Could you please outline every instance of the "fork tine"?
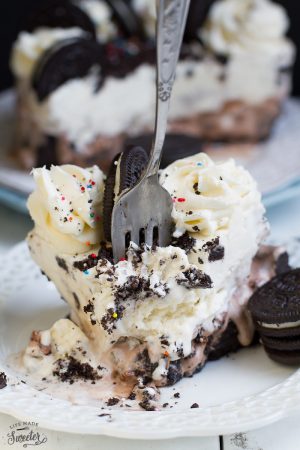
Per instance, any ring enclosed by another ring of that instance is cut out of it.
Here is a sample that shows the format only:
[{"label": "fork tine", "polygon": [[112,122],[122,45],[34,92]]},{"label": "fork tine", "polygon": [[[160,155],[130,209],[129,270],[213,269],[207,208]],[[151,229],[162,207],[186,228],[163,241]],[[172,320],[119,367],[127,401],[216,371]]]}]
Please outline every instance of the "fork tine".
[{"label": "fork tine", "polygon": [[119,262],[121,258],[125,258],[126,248],[126,244],[125,242],[126,238],[126,234],[123,234],[123,230],[116,230],[112,229],[112,236],[113,254],[115,263]]},{"label": "fork tine", "polygon": [[135,244],[139,245],[140,244],[139,240],[140,242],[140,231],[138,226],[133,226],[131,233],[131,242],[132,240]]},{"label": "fork tine", "polygon": [[158,226],[158,245],[161,247],[163,247],[169,244],[170,238],[170,227],[165,223],[160,223]]},{"label": "fork tine", "polygon": [[145,231],[145,242],[148,246],[152,247],[153,243],[153,225],[151,221],[146,228]]}]

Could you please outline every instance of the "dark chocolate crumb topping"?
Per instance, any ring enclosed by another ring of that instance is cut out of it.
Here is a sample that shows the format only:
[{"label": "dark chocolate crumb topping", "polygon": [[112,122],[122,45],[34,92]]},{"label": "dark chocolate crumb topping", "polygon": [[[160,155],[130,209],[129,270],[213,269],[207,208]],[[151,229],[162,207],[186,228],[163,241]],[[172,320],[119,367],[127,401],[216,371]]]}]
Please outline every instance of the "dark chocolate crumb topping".
[{"label": "dark chocolate crumb topping", "polygon": [[191,268],[184,272],[183,271],[184,278],[177,278],[177,283],[184,286],[188,289],[202,288],[203,289],[211,288],[212,286],[212,281],[209,275],[206,274],[202,271],[195,268]]},{"label": "dark chocolate crumb topping", "polygon": [[174,398],[180,398],[180,394],[181,393],[178,392],[174,393]]},{"label": "dark chocolate crumb topping", "polygon": [[186,232],[183,235],[178,238],[173,238],[171,245],[178,247],[182,249],[188,254],[192,251],[196,243],[196,240]]},{"label": "dark chocolate crumb topping", "polygon": [[7,377],[5,373],[4,372],[0,372],[0,389],[4,389],[7,385]]},{"label": "dark chocolate crumb topping", "polygon": [[67,382],[72,384],[76,381],[83,380],[84,382],[89,381],[95,382],[97,380],[101,379],[101,377],[93,367],[88,363],[82,363],[71,356],[68,356],[65,360],[59,359],[56,363],[57,368],[53,371],[53,375],[58,377],[62,382]]},{"label": "dark chocolate crumb topping", "polygon": [[220,245],[220,241],[219,237],[207,242],[203,246],[203,250],[209,254],[208,259],[209,262],[213,262],[215,261],[222,260],[224,257],[225,251],[224,247]]},{"label": "dark chocolate crumb topping", "polygon": [[106,265],[108,260],[111,264],[113,261],[112,249],[111,248],[107,246],[105,242],[101,242],[100,244],[100,248],[97,255],[93,253],[89,255],[86,259],[79,261],[75,261],[73,265],[75,265],[73,266],[81,271],[84,271],[92,268],[96,266],[100,260],[103,260],[103,265]]}]

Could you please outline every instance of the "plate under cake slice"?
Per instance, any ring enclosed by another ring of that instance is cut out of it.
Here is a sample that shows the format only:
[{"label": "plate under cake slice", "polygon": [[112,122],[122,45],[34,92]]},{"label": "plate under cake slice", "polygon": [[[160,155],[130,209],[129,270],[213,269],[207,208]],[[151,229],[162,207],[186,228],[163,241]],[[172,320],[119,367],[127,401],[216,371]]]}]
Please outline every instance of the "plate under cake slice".
[{"label": "plate under cake slice", "polygon": [[[125,260],[113,262],[110,243],[103,239],[103,206],[104,176],[98,168],[82,169],[75,166],[54,166],[49,170],[43,168],[33,170],[36,188],[29,200],[28,207],[36,225],[28,237],[28,244],[33,258],[70,306],[70,318],[57,321],[50,330],[33,332],[32,339],[22,355],[23,369],[29,374],[51,381],[75,383],[83,379],[87,383],[105,386],[105,392],[113,392],[116,397],[120,396],[120,386],[127,387],[126,395],[135,398],[137,389],[144,394],[138,401],[147,409],[153,408],[157,393],[149,385],[157,387],[173,384],[185,376],[190,376],[202,369],[210,353],[213,359],[239,347],[250,345],[253,340],[254,328],[246,306],[251,293],[275,274],[276,263],[281,251],[273,248],[260,248],[268,230],[260,195],[254,181],[246,170],[237,166],[232,159],[223,163],[215,163],[203,153],[193,157],[176,161],[161,173],[160,181],[174,199],[173,219],[174,231],[171,245],[165,248],[130,245]],[[126,170],[117,158],[115,163],[118,170]],[[125,173],[119,173],[115,180],[120,180]],[[235,340],[228,344],[230,336]]]}]

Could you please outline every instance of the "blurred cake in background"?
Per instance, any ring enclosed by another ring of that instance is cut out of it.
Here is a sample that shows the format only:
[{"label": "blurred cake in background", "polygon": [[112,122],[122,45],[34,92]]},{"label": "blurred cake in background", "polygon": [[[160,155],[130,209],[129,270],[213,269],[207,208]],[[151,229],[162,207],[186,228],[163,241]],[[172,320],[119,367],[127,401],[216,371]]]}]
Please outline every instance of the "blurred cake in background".
[{"label": "blurred cake in background", "polygon": [[[17,126],[14,153],[24,168],[42,165],[72,163],[84,166],[98,164],[105,170],[116,153],[120,151],[126,141],[152,132],[154,122],[155,102],[155,0],[116,1],[112,0],[85,0],[74,2],[58,0],[42,2],[42,7],[30,17],[16,41],[12,52],[11,65],[16,81],[18,99],[17,106]],[[286,38],[289,22],[284,8],[270,0],[192,0],[170,113],[170,133],[183,136],[195,137],[204,141],[255,142],[268,137],[274,122],[280,113],[282,104],[291,90],[291,71],[295,56],[294,45]]]}]

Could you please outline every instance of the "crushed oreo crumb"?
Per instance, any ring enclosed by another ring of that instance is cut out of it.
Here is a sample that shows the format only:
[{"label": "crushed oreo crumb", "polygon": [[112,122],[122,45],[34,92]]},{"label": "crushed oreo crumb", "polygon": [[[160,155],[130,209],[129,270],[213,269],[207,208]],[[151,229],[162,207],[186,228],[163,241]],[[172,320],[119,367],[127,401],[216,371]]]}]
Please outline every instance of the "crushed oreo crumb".
[{"label": "crushed oreo crumb", "polygon": [[168,404],[170,403],[165,403],[162,405],[164,409],[165,408],[170,405]]},{"label": "crushed oreo crumb", "polygon": [[193,403],[190,408],[192,409],[197,408],[199,408],[199,405],[197,403]]},{"label": "crushed oreo crumb", "polygon": [[[110,308],[108,309],[106,314],[103,316],[101,320],[101,324],[104,330],[109,334],[111,334],[116,327],[116,321],[121,319],[123,317],[123,313],[125,309],[125,307],[121,305],[117,305],[115,309],[114,308]],[[117,313],[117,317],[113,316]]]},{"label": "crushed oreo crumb", "polygon": [[109,398],[107,402],[106,401],[107,406],[113,406],[119,403],[120,401],[120,399],[116,397],[113,397]]},{"label": "crushed oreo crumb", "polygon": [[135,400],[136,398],[136,393],[132,392],[131,393],[128,397],[129,400]]},{"label": "crushed oreo crumb", "polygon": [[56,362],[57,368],[53,371],[53,375],[58,377],[62,382],[68,382],[72,384],[76,381],[80,380],[87,381],[95,381],[101,379],[101,377],[97,372],[90,364],[86,363],[82,363],[71,356],[69,356],[64,360],[60,359]]},{"label": "crushed oreo crumb", "polygon": [[73,291],[73,295],[75,302],[76,308],[79,309],[80,309],[80,302],[78,297],[76,293],[74,292]]},{"label": "crushed oreo crumb", "polygon": [[4,372],[0,372],[0,389],[4,389],[7,385],[7,377],[5,373]]},{"label": "crushed oreo crumb", "polygon": [[183,235],[178,238],[173,238],[171,245],[178,247],[182,249],[188,254],[192,251],[196,243],[196,240],[186,232]]},{"label": "crushed oreo crumb", "polygon": [[180,398],[180,394],[181,393],[178,392],[174,393],[174,398]]},{"label": "crushed oreo crumb", "polygon": [[66,271],[68,274],[69,272],[68,267],[65,260],[64,259],[57,256],[56,257],[56,261],[59,267]]},{"label": "crushed oreo crumb", "polygon": [[193,289],[200,288],[204,289],[211,288],[212,286],[212,281],[209,275],[206,274],[202,271],[195,268],[191,268],[184,272],[183,273],[184,278],[177,278],[177,283],[184,286],[188,289]]},{"label": "crushed oreo crumb", "polygon": [[224,257],[225,251],[224,247],[220,245],[220,241],[219,237],[207,242],[203,245],[203,250],[209,254],[208,259],[209,262],[213,262],[215,261],[222,260]]},{"label": "crushed oreo crumb", "polygon": [[99,414],[98,417],[106,417],[107,416],[111,418],[111,414],[105,413],[101,413],[103,414]]},{"label": "crushed oreo crumb", "polygon": [[193,185],[193,188],[196,195],[201,195],[201,192],[199,190],[199,186],[197,182]]}]

